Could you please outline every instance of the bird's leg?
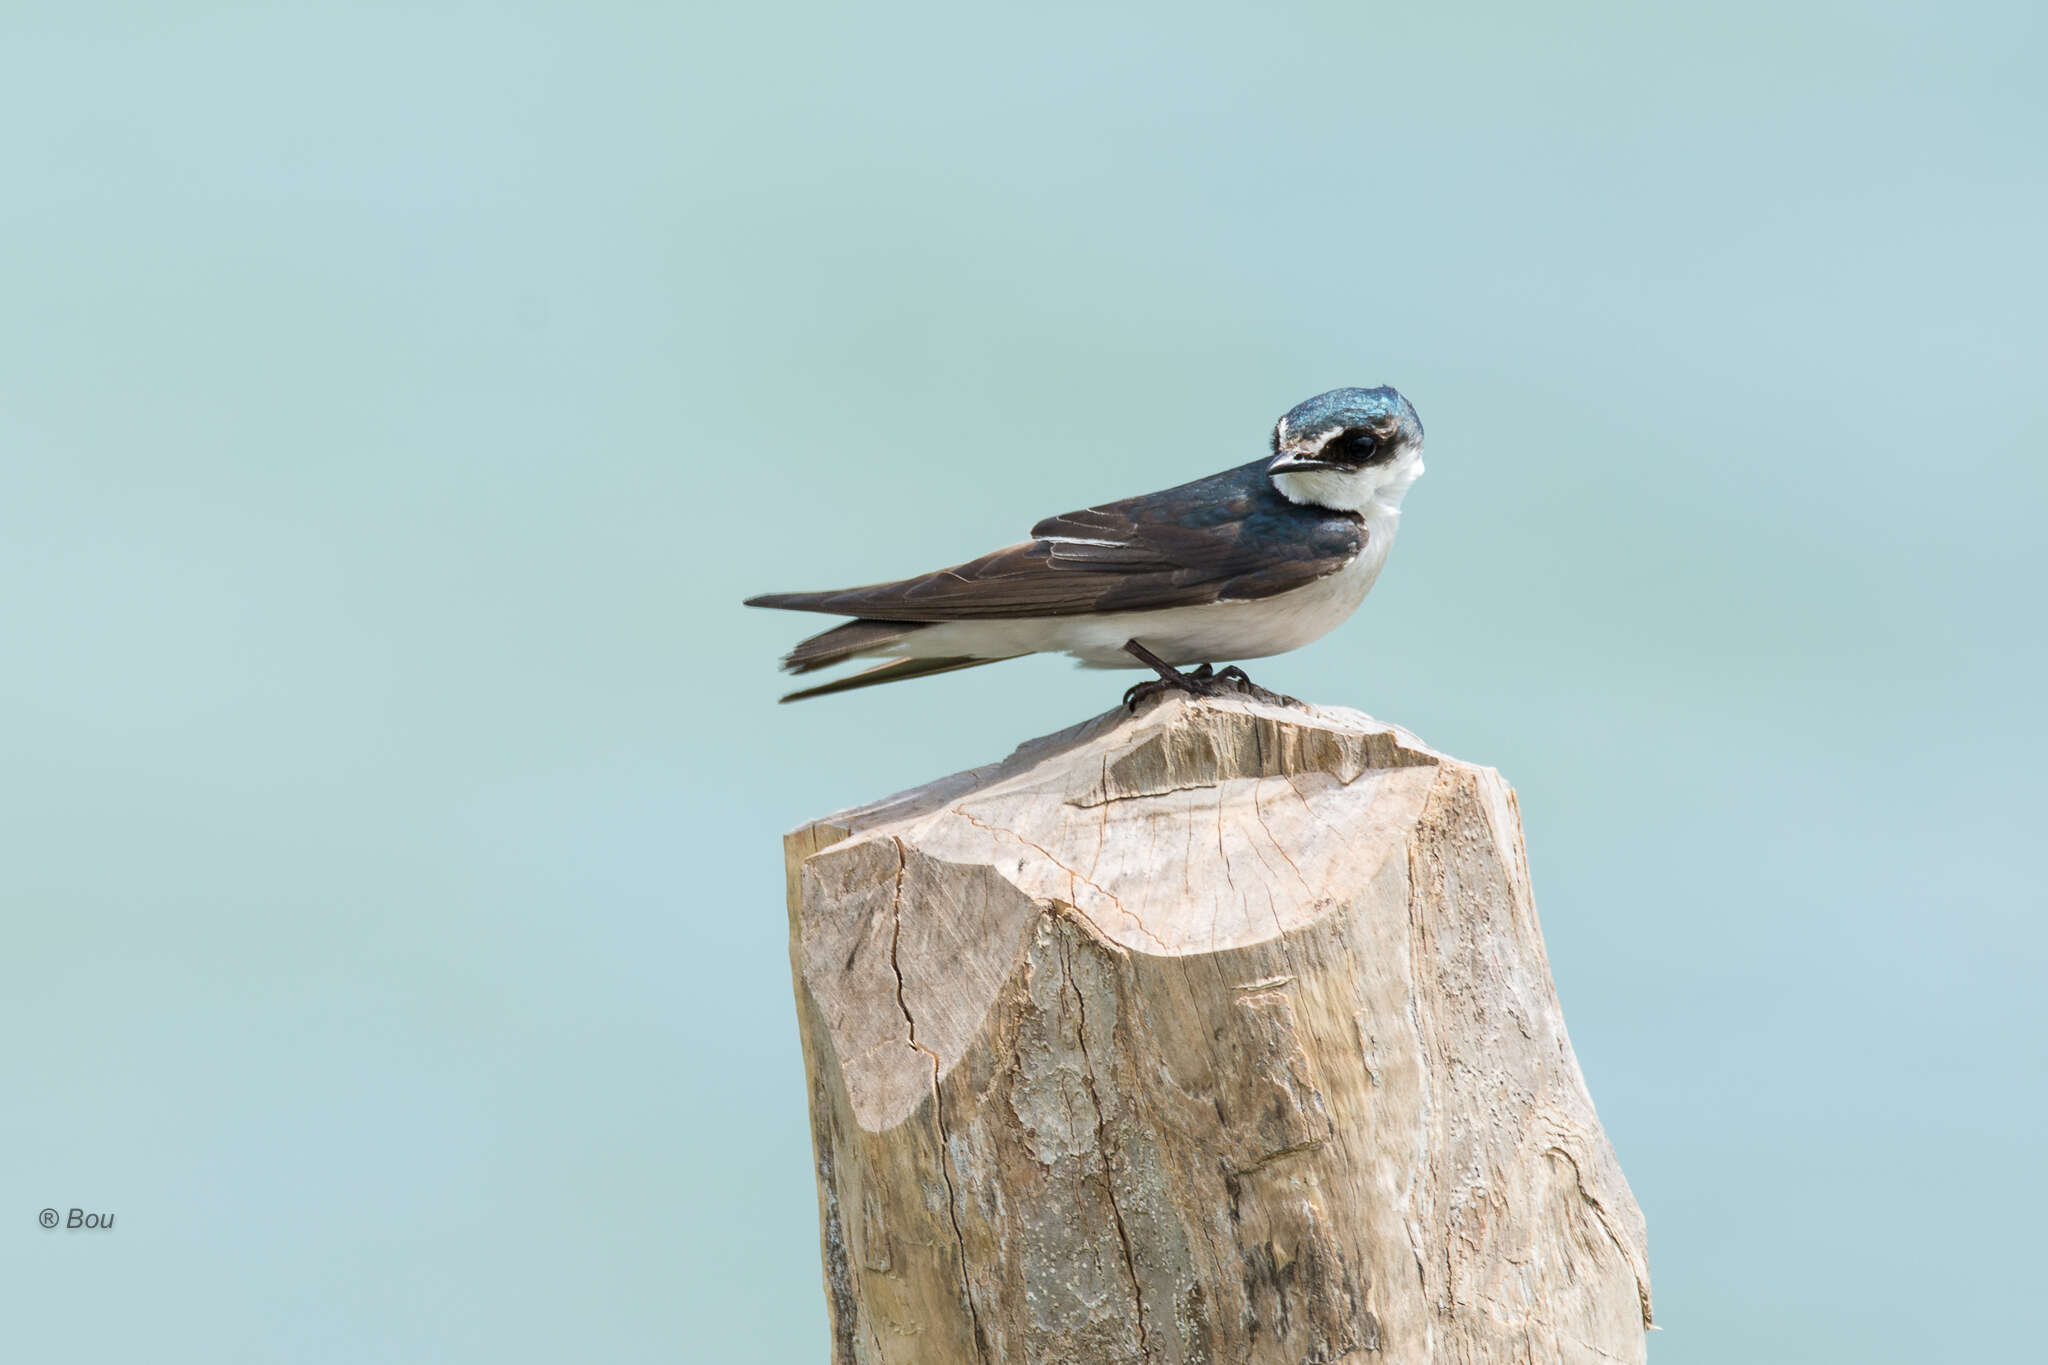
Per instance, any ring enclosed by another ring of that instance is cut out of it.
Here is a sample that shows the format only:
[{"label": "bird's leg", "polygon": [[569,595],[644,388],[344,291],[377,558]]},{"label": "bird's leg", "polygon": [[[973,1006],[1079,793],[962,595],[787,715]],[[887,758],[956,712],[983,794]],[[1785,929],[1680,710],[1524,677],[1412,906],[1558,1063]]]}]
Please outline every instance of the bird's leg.
[{"label": "bird's leg", "polygon": [[[1134,638],[1127,640],[1123,648],[1144,664],[1154,670],[1160,681],[1179,688],[1190,680],[1190,675],[1183,673],[1160,658]],[[1207,676],[1208,665],[1203,665],[1203,677]]]},{"label": "bird's leg", "polygon": [[1255,685],[1242,670],[1232,665],[1219,672],[1209,662],[1185,673],[1165,662],[1134,638],[1126,642],[1125,650],[1159,674],[1157,679],[1135,685],[1125,693],[1124,703],[1133,713],[1141,702],[1168,691],[1181,691],[1197,696],[1212,697],[1237,694],[1272,704],[1298,704],[1295,700]]},{"label": "bird's leg", "polygon": [[1168,691],[1177,690],[1196,695],[1212,696],[1218,694],[1212,678],[1213,668],[1206,664],[1191,673],[1185,673],[1167,663],[1135,639],[1126,641],[1124,649],[1155,672],[1158,679],[1136,684],[1126,691],[1123,700],[1126,707],[1134,713],[1140,702]]},{"label": "bird's leg", "polygon": [[1199,696],[1212,697],[1236,693],[1267,703],[1279,705],[1300,704],[1296,699],[1272,692],[1253,683],[1241,668],[1232,665],[1219,672],[1206,663],[1189,672],[1183,672],[1161,659],[1136,639],[1130,639],[1124,649],[1158,674],[1158,679],[1134,685],[1124,694],[1124,705],[1134,713],[1140,703],[1168,691],[1176,690]]}]

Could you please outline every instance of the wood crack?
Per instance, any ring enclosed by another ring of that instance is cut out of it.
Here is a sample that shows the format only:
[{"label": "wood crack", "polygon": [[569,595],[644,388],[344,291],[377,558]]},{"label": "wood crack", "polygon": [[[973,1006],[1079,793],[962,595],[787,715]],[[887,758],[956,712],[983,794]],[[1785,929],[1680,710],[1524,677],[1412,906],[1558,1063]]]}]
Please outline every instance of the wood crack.
[{"label": "wood crack", "polygon": [[929,1060],[931,1071],[931,1095],[938,1150],[938,1171],[945,1187],[947,1211],[957,1247],[961,1295],[969,1312],[977,1355],[987,1360],[986,1338],[968,1275],[968,1254],[958,1212],[940,1082],[940,1057],[917,1039],[915,1020],[907,1003],[905,983],[898,956],[901,928],[903,892],[907,868],[907,851],[901,837],[891,836],[899,858],[891,904],[893,924],[890,945],[890,965],[896,981],[896,1000],[905,1021],[908,1045]]},{"label": "wood crack", "polygon": [[1065,985],[1073,992],[1079,1019],[1077,1038],[1084,1064],[1084,1077],[1089,1098],[1095,1112],[1097,1151],[1102,1164],[1104,1186],[1120,1245],[1137,1315],[1136,1326],[1141,1357],[1149,1359],[1150,1355],[1144,1296],[1137,1273],[1131,1240],[1117,1196],[1115,1179],[1110,1165],[1111,1146],[1096,1081],[1094,1062],[1087,1043],[1087,1015],[1084,995],[1072,974],[1071,942],[1061,934],[1061,962]]},{"label": "wood crack", "polygon": [[1042,856],[1070,879],[1068,906],[1105,943],[1114,944],[1115,940],[1081,909],[1074,891],[1075,886],[1085,885],[1108,901],[1141,934],[1164,951],[1171,951],[1170,945],[1152,933],[1137,916],[1128,910],[1114,894],[1064,863],[1048,850],[1013,830],[977,819],[963,807],[954,807],[953,812],[976,828],[992,834],[1007,836]]}]

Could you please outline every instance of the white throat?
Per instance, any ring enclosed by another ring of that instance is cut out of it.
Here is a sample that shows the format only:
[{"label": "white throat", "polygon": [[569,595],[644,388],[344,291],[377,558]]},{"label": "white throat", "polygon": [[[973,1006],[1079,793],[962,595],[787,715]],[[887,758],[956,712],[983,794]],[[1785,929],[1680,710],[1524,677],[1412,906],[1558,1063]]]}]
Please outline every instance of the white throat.
[{"label": "white throat", "polygon": [[1294,503],[1368,515],[1377,520],[1398,518],[1403,496],[1424,471],[1420,448],[1409,448],[1390,463],[1347,471],[1328,469],[1297,470],[1272,475],[1277,491]]}]

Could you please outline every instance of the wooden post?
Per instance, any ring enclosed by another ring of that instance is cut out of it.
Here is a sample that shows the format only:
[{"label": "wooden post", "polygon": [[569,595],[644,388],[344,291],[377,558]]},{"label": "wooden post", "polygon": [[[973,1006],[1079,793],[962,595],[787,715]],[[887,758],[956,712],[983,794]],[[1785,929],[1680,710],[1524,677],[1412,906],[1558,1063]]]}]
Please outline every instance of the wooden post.
[{"label": "wooden post", "polygon": [[804,826],[786,839],[791,950],[811,1105],[834,1360],[839,1365],[1020,1365],[1643,1361],[1650,1310],[1643,1221],[1598,1122],[1564,1029],[1531,897],[1515,797],[1496,771],[1459,762],[1355,711],[1167,697],[1133,719],[1119,711],[1025,745],[1007,760]]}]

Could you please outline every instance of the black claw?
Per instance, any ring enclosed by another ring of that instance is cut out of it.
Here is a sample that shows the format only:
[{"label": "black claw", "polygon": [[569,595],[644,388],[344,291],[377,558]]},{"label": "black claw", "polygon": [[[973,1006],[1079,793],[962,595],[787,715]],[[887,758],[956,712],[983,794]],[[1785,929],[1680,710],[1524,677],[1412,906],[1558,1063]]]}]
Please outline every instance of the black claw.
[{"label": "black claw", "polygon": [[1260,701],[1280,705],[1302,705],[1297,698],[1271,691],[1256,684],[1243,669],[1231,664],[1215,675],[1219,681],[1226,681],[1236,684],[1244,694]]},{"label": "black claw", "polygon": [[1297,699],[1270,691],[1255,684],[1241,668],[1231,664],[1219,672],[1208,662],[1186,673],[1175,669],[1134,640],[1126,643],[1125,649],[1157,672],[1159,678],[1135,684],[1124,693],[1123,703],[1133,714],[1141,702],[1168,691],[1181,691],[1195,696],[1212,697],[1243,695],[1269,704],[1282,705],[1301,705]]},{"label": "black claw", "polygon": [[1135,714],[1140,703],[1170,688],[1160,680],[1146,680],[1131,686],[1123,695],[1123,704],[1130,713]]},{"label": "black claw", "polygon": [[1134,685],[1124,693],[1124,705],[1134,714],[1140,704],[1156,696],[1175,691],[1198,697],[1217,697],[1235,694],[1237,689],[1227,684],[1221,684],[1212,677],[1205,677],[1195,673],[1180,674],[1177,680],[1151,679]]}]

